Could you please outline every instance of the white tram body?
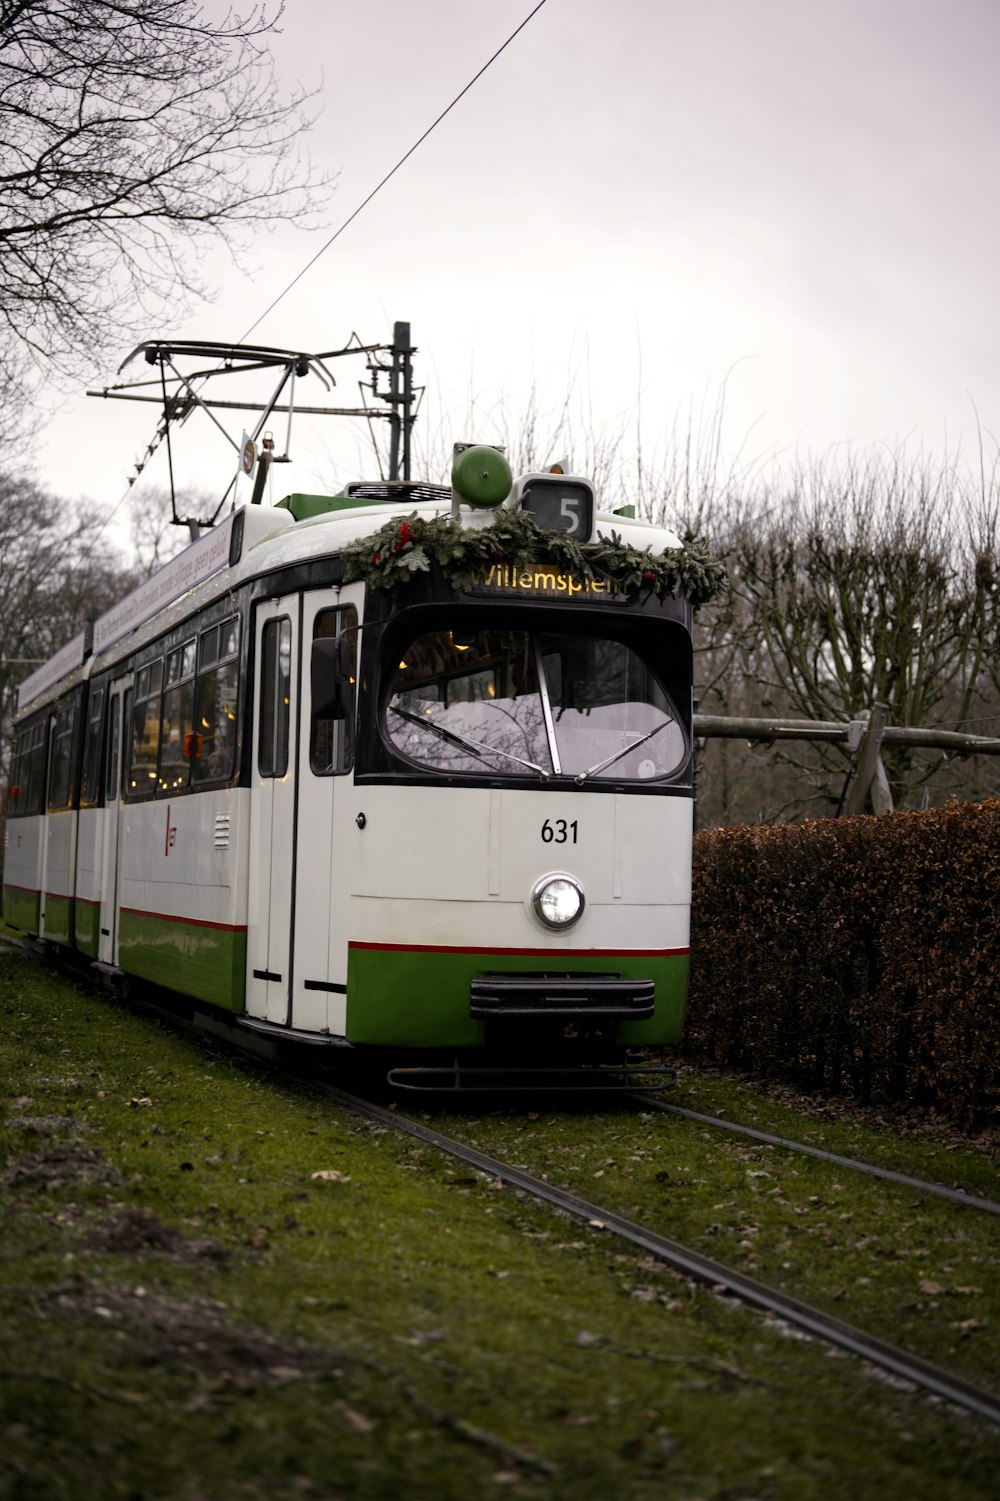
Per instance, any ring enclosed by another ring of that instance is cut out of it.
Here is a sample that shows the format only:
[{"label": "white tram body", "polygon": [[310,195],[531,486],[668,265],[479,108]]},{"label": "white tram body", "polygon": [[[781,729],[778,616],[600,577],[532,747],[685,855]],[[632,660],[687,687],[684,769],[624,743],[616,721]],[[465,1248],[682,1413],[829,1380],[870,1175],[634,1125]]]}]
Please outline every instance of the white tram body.
[{"label": "white tram body", "polygon": [[[52,944],[78,950],[106,972],[141,978],[230,1012],[242,1025],[317,1042],[384,1049],[552,1058],[572,1044],[612,1047],[676,1041],[682,1027],[688,962],[692,824],[690,603],[644,590],[621,591],[550,562],[512,571],[501,558],[459,588],[435,565],[390,588],[345,579],[344,552],[397,517],[481,530],[484,518],[442,489],[401,484],[333,498],[290,497],[278,507],[234,511],[21,685],[4,849],[3,915],[9,923]],[[587,541],[609,536],[655,553],[681,545],[671,534],[627,518],[592,516]]]}]

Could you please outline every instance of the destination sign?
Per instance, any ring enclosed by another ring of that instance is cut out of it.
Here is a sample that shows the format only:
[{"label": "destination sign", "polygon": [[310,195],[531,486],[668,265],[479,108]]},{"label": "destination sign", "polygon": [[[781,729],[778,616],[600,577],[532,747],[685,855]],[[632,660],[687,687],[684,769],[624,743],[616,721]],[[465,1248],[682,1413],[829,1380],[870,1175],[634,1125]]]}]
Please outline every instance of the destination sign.
[{"label": "destination sign", "polygon": [[628,593],[615,580],[605,577],[588,578],[561,571],[549,564],[537,563],[521,568],[499,563],[491,565],[478,579],[470,593],[507,596],[514,595],[549,598],[591,600],[622,600]]},{"label": "destination sign", "polygon": [[24,708],[31,700],[82,664],[85,654],[85,633],[81,632],[21,683],[18,690],[17,705],[18,711]]},{"label": "destination sign", "polygon": [[188,547],[95,622],[93,648],[95,653],[102,651],[149,619],[160,610],[228,564],[230,560],[230,539],[235,519],[235,515],[228,515],[225,520]]}]

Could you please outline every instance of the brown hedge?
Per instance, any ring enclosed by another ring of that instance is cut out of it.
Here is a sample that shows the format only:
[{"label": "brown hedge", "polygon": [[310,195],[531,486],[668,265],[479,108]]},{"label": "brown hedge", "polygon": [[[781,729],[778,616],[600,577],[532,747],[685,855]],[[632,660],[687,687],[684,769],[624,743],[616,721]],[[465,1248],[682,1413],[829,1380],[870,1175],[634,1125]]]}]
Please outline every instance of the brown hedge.
[{"label": "brown hedge", "polygon": [[879,1098],[934,1108],[969,1129],[996,1121],[1000,1115],[1000,923],[1000,801],[980,804],[950,804],[943,809],[782,825],[721,828],[699,834],[695,840],[692,927],[692,976],[686,1047],[691,1056],[784,1078],[810,1090],[852,1094],[866,1104]]}]

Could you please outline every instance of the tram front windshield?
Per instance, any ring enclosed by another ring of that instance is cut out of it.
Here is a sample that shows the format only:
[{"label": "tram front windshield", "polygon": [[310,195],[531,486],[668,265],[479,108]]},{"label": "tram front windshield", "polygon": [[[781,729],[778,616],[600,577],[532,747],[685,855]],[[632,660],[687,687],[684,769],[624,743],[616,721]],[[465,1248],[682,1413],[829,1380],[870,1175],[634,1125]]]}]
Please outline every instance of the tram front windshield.
[{"label": "tram front windshield", "polygon": [[468,633],[439,630],[416,637],[401,655],[386,710],[386,730],[391,743],[405,758],[440,773],[468,775],[565,776],[578,780],[648,781],[673,774],[687,758],[687,740],[674,704],[648,664],[623,641],[599,636],[505,629]]}]

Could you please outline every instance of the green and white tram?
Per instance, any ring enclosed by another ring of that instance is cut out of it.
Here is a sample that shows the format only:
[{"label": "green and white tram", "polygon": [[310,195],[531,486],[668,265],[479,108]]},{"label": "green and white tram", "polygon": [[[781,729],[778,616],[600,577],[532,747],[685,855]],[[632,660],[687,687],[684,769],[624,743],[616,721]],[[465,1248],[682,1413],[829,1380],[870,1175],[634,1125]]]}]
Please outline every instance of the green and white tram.
[{"label": "green and white tram", "polygon": [[692,823],[691,610],[718,589],[720,570],[699,548],[633,519],[597,514],[591,485],[557,472],[512,479],[496,449],[472,448],[457,457],[452,488],[385,483],[235,510],[21,685],[8,802],[2,902],[5,921],[49,944],[78,951],[108,975],[141,978],[228,1013],[236,1024],[277,1036],[378,1051],[391,1066],[420,1057],[443,1066],[549,1067],[616,1059],[627,1046],[677,1041],[683,1024],[688,962]]}]

